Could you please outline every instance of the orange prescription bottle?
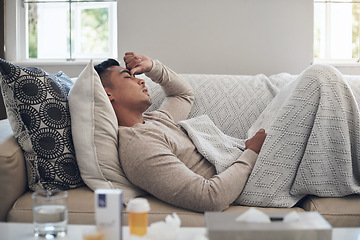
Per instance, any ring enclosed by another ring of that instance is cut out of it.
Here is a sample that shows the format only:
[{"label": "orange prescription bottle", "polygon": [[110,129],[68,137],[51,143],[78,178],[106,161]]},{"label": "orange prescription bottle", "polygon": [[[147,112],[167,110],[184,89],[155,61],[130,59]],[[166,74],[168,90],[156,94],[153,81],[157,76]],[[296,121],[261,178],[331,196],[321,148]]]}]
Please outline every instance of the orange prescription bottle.
[{"label": "orange prescription bottle", "polygon": [[150,210],[150,206],[146,198],[136,198],[131,200],[130,200],[128,204],[127,209],[129,220],[130,237],[132,235],[134,235],[140,237],[145,236],[147,233],[148,221],[148,213]]},{"label": "orange prescription bottle", "polygon": [[83,240],[104,240],[105,237],[103,232],[100,230],[95,230],[91,231],[88,231],[83,233]]}]

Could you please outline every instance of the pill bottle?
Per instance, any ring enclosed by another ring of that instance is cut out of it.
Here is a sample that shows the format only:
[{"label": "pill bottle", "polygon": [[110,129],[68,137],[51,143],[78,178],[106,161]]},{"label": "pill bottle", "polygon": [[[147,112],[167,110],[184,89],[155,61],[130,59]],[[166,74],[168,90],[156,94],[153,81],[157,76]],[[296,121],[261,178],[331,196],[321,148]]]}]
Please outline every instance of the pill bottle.
[{"label": "pill bottle", "polygon": [[91,230],[85,230],[83,233],[83,240],[103,240],[105,239],[105,235],[103,231],[100,229],[93,229]]},{"label": "pill bottle", "polygon": [[130,200],[127,206],[128,217],[129,223],[130,236],[136,236],[141,237],[146,235],[147,233],[148,221],[148,213],[150,210],[150,206],[146,198],[136,198],[131,200]]}]

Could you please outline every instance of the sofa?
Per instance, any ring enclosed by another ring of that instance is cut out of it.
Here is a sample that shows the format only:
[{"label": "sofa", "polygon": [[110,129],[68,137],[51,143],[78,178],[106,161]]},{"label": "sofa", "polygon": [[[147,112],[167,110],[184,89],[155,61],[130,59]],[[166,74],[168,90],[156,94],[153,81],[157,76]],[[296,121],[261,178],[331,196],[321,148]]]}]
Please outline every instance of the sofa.
[{"label": "sofa", "polygon": [[[298,76],[284,73],[267,76],[262,74],[256,75],[217,75],[195,74],[180,74],[182,78],[189,82],[193,86],[196,96],[195,103],[189,117],[193,117],[201,115],[208,115],[223,132],[231,136],[245,139],[249,128],[278,92],[285,84],[295,79]],[[24,158],[24,151],[19,145],[10,124],[11,119],[0,120],[0,221],[11,222],[32,222],[32,202],[31,195],[33,191],[29,189],[28,167]],[[273,208],[263,207],[258,209],[265,212],[317,211],[334,227],[360,227],[360,195],[352,195],[340,198],[322,198],[314,196],[307,196],[291,208]],[[68,211],[70,224],[95,224],[94,211],[94,189],[86,185],[75,186],[68,190]],[[181,220],[181,227],[205,227],[204,213],[187,210],[166,203],[148,194],[144,193],[140,196],[148,199],[151,209],[149,215],[149,223],[165,220],[166,215],[177,213]],[[143,74],[141,77],[146,81],[153,103],[149,111],[156,109],[161,103],[164,96],[160,88]],[[237,212],[241,213],[247,210],[249,206],[230,205],[224,212]],[[124,205],[123,224],[128,225],[128,217],[125,203]],[[345,76],[352,81],[360,81],[360,76]]]}]

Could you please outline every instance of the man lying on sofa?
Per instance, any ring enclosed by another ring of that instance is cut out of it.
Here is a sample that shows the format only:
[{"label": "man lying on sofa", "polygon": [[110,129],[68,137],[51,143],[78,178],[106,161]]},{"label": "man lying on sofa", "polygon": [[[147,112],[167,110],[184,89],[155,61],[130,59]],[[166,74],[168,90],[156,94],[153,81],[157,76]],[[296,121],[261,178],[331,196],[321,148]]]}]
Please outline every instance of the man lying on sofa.
[{"label": "man lying on sofa", "polygon": [[[171,204],[196,211],[220,211],[225,209],[234,202],[252,205],[261,205],[250,197],[257,199],[266,191],[276,192],[267,196],[269,203],[261,199],[264,204],[276,206],[292,205],[307,194],[314,194],[310,188],[318,184],[308,184],[308,179],[302,180],[295,174],[291,175],[293,180],[289,182],[290,186],[276,186],[272,189],[266,189],[269,179],[262,173],[264,167],[255,170],[258,177],[264,176],[260,188],[256,189],[256,184],[249,186],[252,190],[246,192],[250,199],[240,199],[249,184],[251,174],[268,133],[260,127],[255,132],[246,142],[242,153],[226,170],[219,172],[216,167],[200,154],[193,142],[185,131],[179,127],[178,122],[187,118],[194,101],[194,94],[190,85],[184,81],[175,73],[157,60],[153,60],[146,56],[133,53],[126,53],[124,57],[126,68],[121,67],[117,61],[110,59],[103,62],[95,67],[101,79],[104,88],[111,102],[117,116],[119,127],[119,154],[122,167],[129,180],[134,184],[160,199]],[[160,108],[153,112],[145,112],[152,103],[144,81],[135,77],[135,74],[146,74],[149,78],[160,85],[165,93],[166,97]],[[295,141],[294,137],[300,137],[303,146],[308,144],[314,133],[302,134],[301,132],[296,136],[296,130],[292,131],[282,129],[275,139],[272,134],[262,159],[270,158],[276,163],[276,150],[272,156],[267,149],[275,149],[276,141],[282,146],[278,140],[284,138],[290,141]],[[301,156],[297,161],[291,160],[291,166],[284,167],[291,173],[300,166],[302,162],[307,166],[307,162],[300,159],[314,150],[303,147],[303,151],[298,151]],[[293,115],[291,119],[297,119],[308,122],[296,115],[302,114],[315,116],[311,118],[312,124],[317,121],[315,114],[300,113],[296,111],[290,114],[287,106],[282,106],[287,117]],[[338,196],[360,192],[358,186],[353,189],[347,189],[339,193],[329,195]],[[295,84],[289,84],[290,91],[286,94],[292,93],[299,102],[297,94],[303,97],[303,93],[293,92]],[[254,127],[263,125],[268,127],[269,123],[264,120],[260,123],[255,123]],[[303,193],[301,188],[291,188],[294,186],[304,186],[309,191]],[[325,67],[325,70],[309,70],[322,73],[333,70]],[[359,118],[360,114],[356,113],[349,122]],[[294,129],[299,123],[288,121]],[[290,199],[286,204],[277,199]],[[286,192],[286,197],[281,196],[281,192]],[[349,179],[360,179],[358,175]],[[357,184],[346,184],[352,187]],[[315,112],[310,108],[307,112]],[[286,185],[287,181],[279,181]],[[315,186],[314,192],[318,192]]]}]

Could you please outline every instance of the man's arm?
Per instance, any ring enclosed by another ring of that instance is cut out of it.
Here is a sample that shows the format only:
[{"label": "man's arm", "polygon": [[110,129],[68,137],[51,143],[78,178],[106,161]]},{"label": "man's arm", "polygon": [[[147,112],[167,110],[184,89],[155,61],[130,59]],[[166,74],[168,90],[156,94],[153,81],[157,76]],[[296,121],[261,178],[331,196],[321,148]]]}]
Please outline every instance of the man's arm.
[{"label": "man's arm", "polygon": [[166,114],[175,122],[182,120],[187,119],[189,113],[194,102],[194,93],[191,86],[170,69],[165,66],[158,61],[153,61],[148,57],[143,55],[139,55],[132,53],[125,53],[124,59],[126,66],[130,71],[131,74],[140,74],[144,73],[152,80],[160,85],[165,93],[166,97],[159,110]]},{"label": "man's arm", "polygon": [[207,179],[189,169],[168,147],[169,143],[160,135],[146,130],[140,134],[137,132],[132,132],[133,138],[121,143],[120,157],[122,166],[127,177],[132,183],[156,197],[168,203],[184,208],[200,212],[209,211],[221,211],[227,208],[238,197],[245,185],[255,163],[257,157],[256,153],[250,150],[246,150],[237,161],[233,163],[230,167],[220,174]]}]

